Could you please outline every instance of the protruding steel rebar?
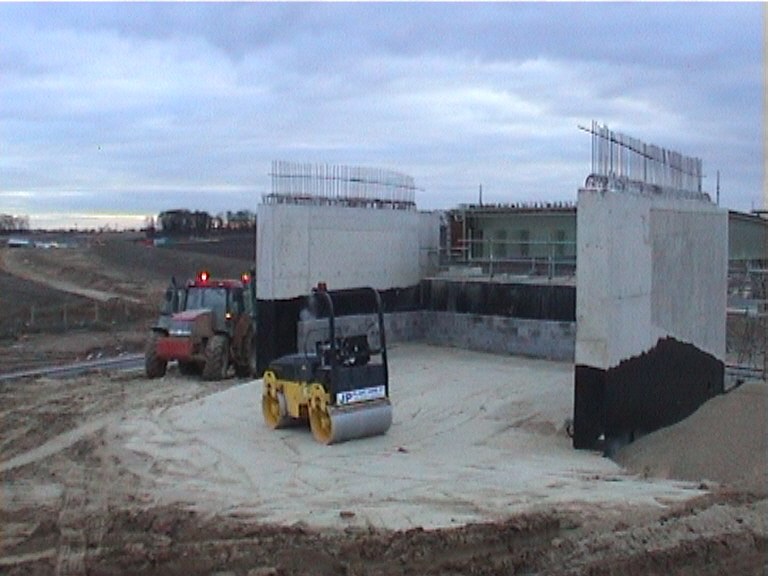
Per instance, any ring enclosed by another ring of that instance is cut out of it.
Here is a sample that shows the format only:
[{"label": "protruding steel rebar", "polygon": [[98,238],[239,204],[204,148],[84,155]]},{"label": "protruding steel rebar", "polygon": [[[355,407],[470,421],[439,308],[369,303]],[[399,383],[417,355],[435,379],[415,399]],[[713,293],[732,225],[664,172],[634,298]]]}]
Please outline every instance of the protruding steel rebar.
[{"label": "protruding steel rebar", "polygon": [[606,126],[593,121],[590,129],[579,126],[580,129],[592,134],[592,175],[612,179],[622,179],[643,184],[687,192],[702,193],[702,161],[698,158],[685,156],[678,152],[668,150],[655,145],[650,145],[629,136],[609,130]]},{"label": "protruding steel rebar", "polygon": [[337,165],[297,163],[277,160],[272,162],[272,192],[264,197],[264,203],[338,204],[352,206],[403,209],[414,209],[416,188],[412,177],[392,171],[382,169]]}]

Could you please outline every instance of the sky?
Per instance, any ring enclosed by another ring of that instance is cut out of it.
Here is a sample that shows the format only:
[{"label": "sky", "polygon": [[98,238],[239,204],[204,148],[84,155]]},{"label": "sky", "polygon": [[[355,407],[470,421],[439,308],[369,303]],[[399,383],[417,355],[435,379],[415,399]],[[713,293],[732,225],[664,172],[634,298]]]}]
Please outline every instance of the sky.
[{"label": "sky", "polygon": [[177,207],[216,213],[254,209],[271,189],[272,160],[380,168],[413,176],[419,209],[444,209],[478,201],[481,184],[484,203],[574,201],[591,168],[591,136],[577,128],[595,121],[635,138],[703,159],[704,189],[715,198],[716,174],[720,170],[721,205],[746,212],[763,204],[764,11],[760,3],[277,3],[0,3],[0,213],[30,216],[32,228],[65,216],[84,225],[99,218],[125,223]]}]

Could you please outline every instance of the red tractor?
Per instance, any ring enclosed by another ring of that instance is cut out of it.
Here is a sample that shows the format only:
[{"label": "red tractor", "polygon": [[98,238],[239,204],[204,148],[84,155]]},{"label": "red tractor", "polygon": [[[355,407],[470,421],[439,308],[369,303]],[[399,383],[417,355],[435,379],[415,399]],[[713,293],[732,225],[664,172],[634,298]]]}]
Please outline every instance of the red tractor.
[{"label": "red tractor", "polygon": [[158,378],[165,375],[169,361],[177,361],[181,374],[201,374],[205,380],[217,380],[225,378],[230,366],[234,366],[235,374],[240,377],[248,377],[256,373],[256,356],[255,287],[250,274],[245,274],[238,280],[226,279],[212,280],[206,272],[201,272],[195,280],[191,280],[184,286],[178,286],[174,278],[166,294],[166,301],[160,317],[153,327],[145,349],[145,367],[147,378]]}]

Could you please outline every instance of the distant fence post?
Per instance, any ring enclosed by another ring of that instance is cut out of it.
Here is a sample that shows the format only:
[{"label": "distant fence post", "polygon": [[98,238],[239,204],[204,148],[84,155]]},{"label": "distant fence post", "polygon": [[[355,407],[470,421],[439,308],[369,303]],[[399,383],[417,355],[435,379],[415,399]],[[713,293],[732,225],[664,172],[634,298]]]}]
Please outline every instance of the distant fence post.
[{"label": "distant fence post", "polygon": [[554,247],[550,241],[548,248],[548,277],[550,280],[554,277],[555,271],[555,264]]},{"label": "distant fence post", "polygon": [[493,279],[494,271],[494,246],[493,239],[489,239],[488,243],[489,253],[489,277]]}]

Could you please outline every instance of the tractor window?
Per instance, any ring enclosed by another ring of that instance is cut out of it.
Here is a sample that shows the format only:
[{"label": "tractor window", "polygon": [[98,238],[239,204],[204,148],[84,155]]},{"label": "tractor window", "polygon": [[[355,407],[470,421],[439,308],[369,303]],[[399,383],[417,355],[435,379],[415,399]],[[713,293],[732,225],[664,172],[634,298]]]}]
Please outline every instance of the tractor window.
[{"label": "tractor window", "polygon": [[251,298],[251,293],[249,288],[246,288],[243,293],[244,309],[246,313],[250,316],[253,312],[253,304]]},{"label": "tractor window", "polygon": [[165,315],[169,315],[175,313],[173,300],[174,298],[174,291],[172,287],[169,287],[166,291],[163,305],[162,309],[161,314]]},{"label": "tractor window", "polygon": [[234,289],[231,293],[231,310],[236,316],[241,314],[244,310],[243,291],[239,289]]},{"label": "tractor window", "polygon": [[199,309],[211,309],[215,314],[223,316],[226,311],[227,297],[225,288],[214,288],[208,287],[204,288],[196,287],[191,287],[188,291],[186,310]]}]

